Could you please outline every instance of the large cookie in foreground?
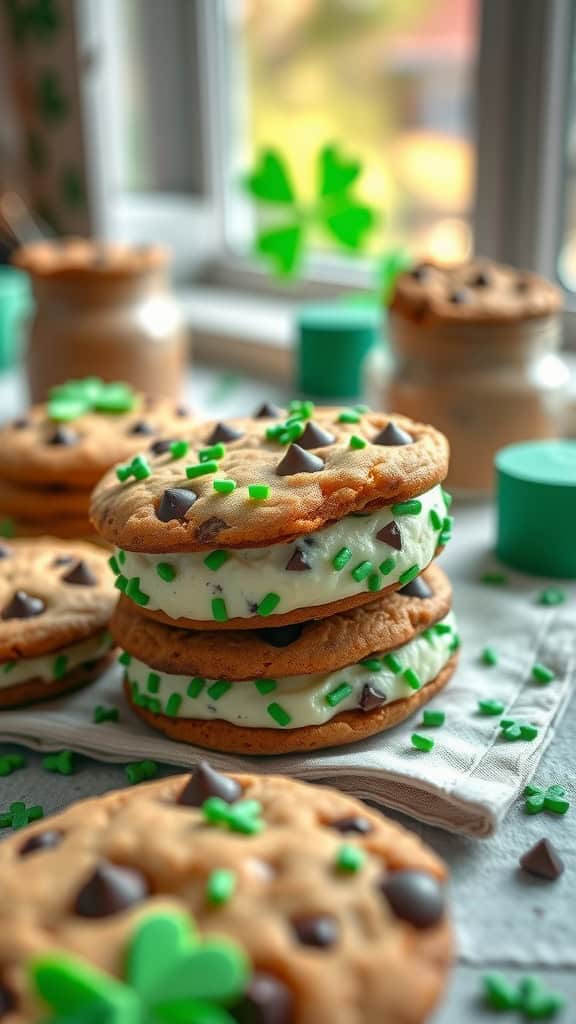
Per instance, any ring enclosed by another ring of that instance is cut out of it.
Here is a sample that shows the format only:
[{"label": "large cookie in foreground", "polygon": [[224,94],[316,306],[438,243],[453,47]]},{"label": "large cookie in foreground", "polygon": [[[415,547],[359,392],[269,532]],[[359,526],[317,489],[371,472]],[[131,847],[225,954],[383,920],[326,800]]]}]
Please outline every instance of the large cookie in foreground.
[{"label": "large cookie in foreground", "polygon": [[211,549],[248,548],[288,542],[351,514],[401,503],[432,489],[446,477],[448,462],[448,442],[433,428],[399,416],[334,408],[313,408],[311,403],[297,403],[291,415],[286,414],[197,425],[186,434],[187,444],[150,459],[134,473],[129,466],[106,475],[93,494],[91,513],[95,527],[109,542],[127,550],[154,553],[207,551]]},{"label": "large cookie in foreground", "polygon": [[23,1024],[75,1013],[73,1020],[156,1020],[155,1006],[175,1003],[173,1020],[200,1020],[192,1008],[203,1006],[202,1020],[244,1024],[424,1024],[444,988],[452,952],[451,928],[445,912],[445,867],[416,837],[359,802],[328,788],[314,787],[279,777],[243,775],[223,776],[201,763],[192,776],[180,776],[81,803],[48,821],[37,824],[0,845],[0,994],[10,1016]]}]

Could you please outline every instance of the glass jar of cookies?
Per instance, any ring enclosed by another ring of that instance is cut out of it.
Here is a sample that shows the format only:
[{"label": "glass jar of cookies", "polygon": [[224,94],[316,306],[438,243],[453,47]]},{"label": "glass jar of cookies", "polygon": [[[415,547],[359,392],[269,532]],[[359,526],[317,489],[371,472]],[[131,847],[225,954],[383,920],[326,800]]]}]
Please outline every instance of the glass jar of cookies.
[{"label": "glass jar of cookies", "polygon": [[560,434],[568,397],[569,371],[559,352],[561,341],[561,295],[557,288],[537,275],[484,261],[448,269],[424,263],[399,277],[390,312],[390,338],[394,360],[388,374],[375,385],[369,398],[374,406],[401,412],[418,421],[432,422],[449,437],[451,448],[449,486],[467,494],[489,494],[493,488],[493,456],[500,447],[522,440],[556,437]]},{"label": "glass jar of cookies", "polygon": [[163,248],[155,246],[135,247],[71,239],[58,242],[35,243],[20,249],[14,261],[30,274],[37,310],[31,324],[27,358],[27,370],[32,402],[44,401],[52,386],[68,379],[95,376],[111,381],[120,380],[152,395],[177,397],[183,386],[187,349],[187,339],[179,308],[168,284],[167,273],[168,254]]}]

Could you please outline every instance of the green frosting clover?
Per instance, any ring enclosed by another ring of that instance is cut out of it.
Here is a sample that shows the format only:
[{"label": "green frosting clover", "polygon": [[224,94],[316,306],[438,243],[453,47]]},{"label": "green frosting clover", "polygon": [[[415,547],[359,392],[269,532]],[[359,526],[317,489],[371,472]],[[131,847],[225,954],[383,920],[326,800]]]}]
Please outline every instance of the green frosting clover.
[{"label": "green frosting clover", "polygon": [[[279,276],[291,277],[297,273],[304,257],[305,241],[308,234],[319,227],[343,248],[353,252],[362,249],[370,232],[375,228],[378,222],[377,212],[350,191],[361,175],[362,165],[360,161],[345,158],[337,145],[327,144],[321,148],[317,156],[316,193],[312,204],[305,204],[298,199],[286,161],[277,150],[270,148],[263,151],[255,167],[245,179],[245,187],[252,197],[265,207],[265,223],[258,232],[255,241],[256,252],[269,262],[274,272]],[[271,226],[269,213],[274,216]]]},{"label": "green frosting clover", "polygon": [[51,420],[58,422],[65,422],[90,412],[110,414],[119,414],[132,411],[136,403],[136,396],[130,385],[122,382],[107,383],[96,377],[89,377],[84,379],[68,381],[51,389],[48,402],[48,415]]},{"label": "green frosting clover", "polygon": [[196,934],[192,920],[185,914],[168,910],[156,910],[140,920],[129,944],[125,965],[125,982],[114,978],[73,957],[61,953],[48,954],[33,961],[30,967],[30,979],[35,992],[54,1013],[43,1024],[235,1024],[226,1007],[236,1003],[247,989],[250,973],[247,957],[239,947],[223,939],[202,939]]}]

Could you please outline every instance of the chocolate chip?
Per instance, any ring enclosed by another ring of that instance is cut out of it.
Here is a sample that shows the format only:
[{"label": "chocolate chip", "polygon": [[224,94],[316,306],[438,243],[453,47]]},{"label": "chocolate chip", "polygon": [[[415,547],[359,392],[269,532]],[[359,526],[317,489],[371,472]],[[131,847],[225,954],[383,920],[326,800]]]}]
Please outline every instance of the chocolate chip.
[{"label": "chocolate chip", "polygon": [[85,586],[94,586],[98,583],[96,577],[90,568],[83,560],[79,560],[73,568],[62,577],[62,581],[69,584]]},{"label": "chocolate chip", "polygon": [[394,521],[392,521],[379,530],[376,535],[377,540],[386,543],[396,550],[402,550],[402,536],[398,524]]},{"label": "chocolate chip", "polygon": [[414,441],[411,435],[397,426],[393,421],[389,421],[386,427],[382,430],[372,439],[371,443],[376,445],[385,446],[399,446],[413,443]]},{"label": "chocolate chip", "polygon": [[149,886],[144,876],[137,870],[120,866],[105,860],[99,863],[91,876],[77,894],[74,904],[74,912],[80,916],[90,918],[101,918],[113,915],[144,900],[149,893]]},{"label": "chocolate chip", "polygon": [[256,971],[252,976],[242,1001],[230,1009],[231,1018],[239,1024],[291,1024],[294,1020],[294,1000],[291,992],[281,980],[267,973]]},{"label": "chocolate chip", "polygon": [[491,280],[489,275],[485,270],[480,270],[472,276],[468,282],[469,286],[474,287],[487,287],[491,284]]},{"label": "chocolate chip", "polygon": [[217,517],[211,517],[199,525],[196,531],[196,537],[199,542],[204,544],[212,542],[222,531],[229,528],[229,524],[223,520]]},{"label": "chocolate chip", "polygon": [[372,831],[373,827],[369,820],[360,816],[346,816],[328,823],[330,827],[344,834],[350,833],[367,834]]},{"label": "chocolate chip", "polygon": [[13,421],[12,427],[19,430],[28,427],[30,423],[29,419],[25,418],[24,416]]},{"label": "chocolate chip", "polygon": [[519,861],[520,867],[525,871],[535,876],[549,880],[556,880],[563,874],[565,867],[563,862],[551,841],[544,837],[536,843],[525,853],[521,857]]},{"label": "chocolate chip", "polygon": [[408,922],[418,929],[428,928],[439,923],[444,913],[444,887],[430,874],[416,870],[394,871],[385,877],[379,886],[396,916]]},{"label": "chocolate chip", "polygon": [[210,797],[218,797],[228,803],[232,803],[240,798],[242,794],[242,789],[238,782],[228,776],[215,771],[207,761],[203,760],[198,763],[177,800],[178,804],[186,806],[199,807]]},{"label": "chocolate chip", "polygon": [[276,468],[276,475],[283,476],[294,475],[300,473],[311,473],[321,471],[324,467],[324,463],[321,458],[306,451],[297,444],[291,444],[286,453],[279,463]]},{"label": "chocolate chip", "polygon": [[271,646],[278,648],[282,648],[290,645],[298,640],[303,630],[306,623],[294,623],[277,627],[272,627],[258,631],[260,637]]},{"label": "chocolate chip", "polygon": [[153,435],[155,431],[154,427],[146,421],[140,420],[142,421],[138,421],[131,426],[128,433],[132,435]]},{"label": "chocolate chip", "polygon": [[185,417],[190,416],[191,412],[190,408],[187,404],[183,403],[177,406],[175,410],[175,415],[182,418]]},{"label": "chocolate chip", "polygon": [[432,590],[425,580],[420,577],[417,577],[397,592],[401,595],[408,597],[416,597],[422,599],[430,598],[433,594]]},{"label": "chocolate chip", "polygon": [[366,712],[374,710],[382,706],[387,700],[386,694],[369,684],[365,684],[363,688],[359,701],[359,707]]},{"label": "chocolate chip", "polygon": [[230,425],[219,421],[216,425],[210,435],[206,440],[206,444],[211,445],[219,443],[227,443],[239,439],[243,436],[243,432],[237,430]]},{"label": "chocolate chip", "polygon": [[277,406],[269,402],[264,402],[253,414],[253,418],[258,419],[271,418],[275,418],[280,415],[281,411]]},{"label": "chocolate chip", "polygon": [[4,982],[0,982],[0,1018],[9,1014],[16,1008],[16,999],[14,994],[7,986]]},{"label": "chocolate chip", "polygon": [[430,267],[425,264],[420,264],[412,269],[410,272],[410,276],[415,280],[419,281],[423,281],[429,276],[430,272]]},{"label": "chocolate chip", "polygon": [[177,519],[183,519],[187,512],[192,506],[197,499],[197,494],[192,490],[177,488],[169,488],[164,491],[161,501],[156,511],[156,517],[163,522],[168,522]]},{"label": "chocolate chip", "polygon": [[149,450],[155,455],[161,455],[166,453],[170,450],[171,446],[174,442],[174,439],[160,439],[150,444]]},{"label": "chocolate chip", "polygon": [[52,566],[56,568],[71,564],[75,561],[75,557],[71,555],[60,555],[55,558],[52,563]]},{"label": "chocolate chip", "polygon": [[23,857],[39,850],[53,848],[59,845],[63,837],[61,832],[51,829],[43,832],[37,833],[29,838],[19,849],[19,855]]},{"label": "chocolate chip", "polygon": [[332,946],[337,941],[338,933],[338,926],[336,921],[331,915],[313,914],[306,914],[292,918],[291,923],[299,942],[303,945],[320,948],[326,948]]},{"label": "chocolate chip", "polygon": [[457,289],[450,294],[448,301],[452,304],[466,304],[469,300],[469,296],[467,292],[463,289]]},{"label": "chocolate chip", "polygon": [[58,426],[52,435],[48,438],[46,444],[54,446],[72,446],[78,442],[78,434],[69,428]]},{"label": "chocolate chip", "polygon": [[24,591],[18,590],[14,595],[9,603],[4,609],[1,616],[3,620],[22,619],[28,619],[39,615],[43,613],[46,607],[44,602],[39,598],[33,597]]},{"label": "chocolate chip", "polygon": [[322,447],[332,444],[335,440],[335,436],[324,430],[313,422],[309,421],[304,431],[298,440],[299,446],[305,450]]},{"label": "chocolate chip", "polygon": [[300,549],[296,548],[285,567],[285,571],[307,571],[311,569],[311,567],[306,559],[305,554]]},{"label": "chocolate chip", "polygon": [[10,557],[12,553],[11,549],[6,545],[0,542],[0,559],[4,559]]}]

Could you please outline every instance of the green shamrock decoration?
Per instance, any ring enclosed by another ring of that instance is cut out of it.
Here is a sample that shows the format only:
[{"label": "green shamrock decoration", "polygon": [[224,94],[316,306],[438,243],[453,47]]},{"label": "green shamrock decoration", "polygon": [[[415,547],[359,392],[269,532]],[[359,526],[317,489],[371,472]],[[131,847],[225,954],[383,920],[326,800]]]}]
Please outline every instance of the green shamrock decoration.
[{"label": "green shamrock decoration", "polygon": [[71,956],[58,953],[48,954],[33,961],[29,968],[30,981],[36,993],[53,1012],[44,1024],[235,1024],[226,1008],[237,1002],[246,991],[250,974],[248,962],[243,951],[233,943],[222,939],[202,939],[196,934],[192,920],[185,914],[169,910],[156,910],[140,920],[127,950],[124,982],[112,977]]},{"label": "green shamrock decoration", "polygon": [[48,416],[55,422],[66,422],[89,412],[96,412],[110,414],[119,414],[132,411],[136,403],[136,396],[133,390],[128,384],[120,382],[106,383],[97,377],[89,377],[79,380],[72,380],[51,389],[48,402]]},{"label": "green shamrock decoration", "polygon": [[276,274],[287,277],[295,275],[303,262],[307,232],[314,227],[320,227],[343,248],[353,252],[360,250],[378,221],[376,211],[350,192],[351,188],[357,181],[362,171],[362,162],[344,157],[337,145],[328,143],[319,151],[317,159],[316,198],[310,207],[299,202],[285,160],[277,150],[267,149],[262,152],[256,166],[245,178],[245,187],[254,198],[273,211],[278,207],[282,212],[282,222],[268,223],[259,230],[255,242],[256,252],[268,261]]}]

